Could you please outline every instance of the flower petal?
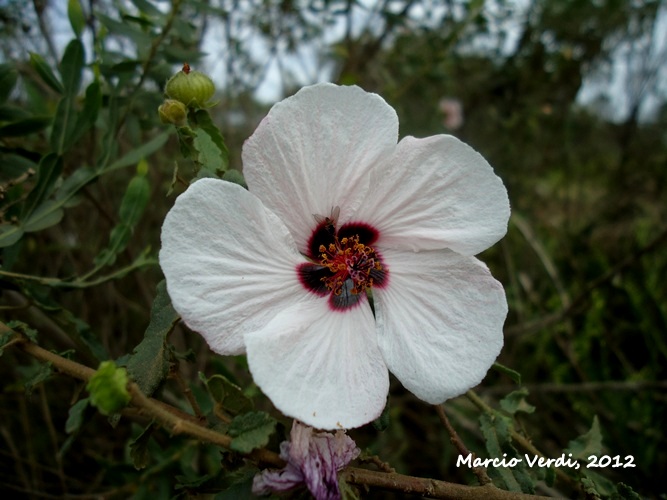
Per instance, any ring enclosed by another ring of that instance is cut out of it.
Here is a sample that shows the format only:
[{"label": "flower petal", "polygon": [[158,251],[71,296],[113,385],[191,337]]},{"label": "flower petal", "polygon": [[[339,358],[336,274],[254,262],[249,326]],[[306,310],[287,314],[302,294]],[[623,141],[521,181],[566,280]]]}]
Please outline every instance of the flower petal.
[{"label": "flower petal", "polygon": [[383,256],[391,270],[388,286],[374,291],[378,341],[388,367],[407,389],[423,400],[436,405],[461,394],[481,381],[501,350],[503,342],[503,325],[507,312],[507,303],[502,285],[493,278],[485,265],[473,257],[463,256],[447,250],[417,252],[383,250]]},{"label": "flower petal", "polygon": [[466,255],[475,255],[498,241],[506,232],[510,210],[506,188],[484,158],[470,147],[452,136],[439,135],[423,139],[408,137],[401,140],[391,161],[381,165],[374,171],[371,180],[372,190],[356,215],[360,220],[378,228],[380,235],[379,246],[416,250],[429,250],[447,248]]},{"label": "flower petal", "polygon": [[288,230],[276,216],[266,209],[256,197],[238,185],[215,179],[202,179],[191,185],[186,192],[179,196],[165,220],[162,231],[162,248],[160,252],[160,263],[167,281],[167,288],[174,307],[189,327],[198,332],[206,339],[212,350],[221,354],[238,354],[244,352],[243,334],[263,327],[283,308],[301,299],[307,292],[298,280],[296,268],[303,260],[296,248]]},{"label": "flower petal", "polygon": [[306,426],[295,420],[292,429],[290,437],[291,441],[289,451],[288,465],[296,464],[302,472],[307,487],[316,499],[326,499],[341,498],[338,482],[338,471],[347,465],[361,453],[355,442],[340,429],[334,433],[324,432],[316,432],[313,428]]},{"label": "flower petal", "polygon": [[319,429],[351,428],[360,426],[378,417],[384,408],[389,385],[388,372],[377,345],[374,321],[370,308],[365,301],[355,308],[341,312],[331,311],[326,299],[312,295],[307,301],[284,310],[262,330],[248,333],[245,337],[249,366],[255,382],[281,412]]},{"label": "flower petal", "polygon": [[251,191],[258,196],[267,207],[281,217],[292,233],[301,252],[307,253],[307,241],[315,226],[313,215],[329,216],[333,207],[339,206],[341,211],[339,221],[345,222],[364,199],[368,187],[369,170],[378,160],[390,157],[398,139],[398,121],[395,111],[378,95],[366,92],[357,87],[341,87],[330,84],[318,84],[302,89],[293,96],[275,105],[243,147],[244,174]]}]

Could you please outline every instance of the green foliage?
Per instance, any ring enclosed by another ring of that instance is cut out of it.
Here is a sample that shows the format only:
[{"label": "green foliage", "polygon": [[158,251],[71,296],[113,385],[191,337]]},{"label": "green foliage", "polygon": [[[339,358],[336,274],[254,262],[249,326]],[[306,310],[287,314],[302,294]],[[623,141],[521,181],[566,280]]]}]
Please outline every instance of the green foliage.
[{"label": "green foliage", "polygon": [[80,0],[68,0],[67,11],[70,24],[77,38],[81,38],[86,22]]},{"label": "green foliage", "polygon": [[86,409],[89,407],[90,402],[90,398],[83,398],[75,403],[70,409],[67,420],[65,426],[65,430],[69,435],[79,430],[84,422],[84,417]]},{"label": "green foliage", "polygon": [[[512,424],[510,420],[499,415],[481,414],[480,419],[480,428],[485,439],[487,452],[489,457],[501,459],[505,457],[508,462],[513,458],[522,459],[512,442],[510,431]],[[529,493],[533,493],[535,481],[528,472],[526,460],[523,460],[513,467],[495,467],[489,468],[490,477],[500,482],[510,491]]]},{"label": "green foliage", "polygon": [[171,305],[171,301],[167,292],[166,283],[163,279],[157,286],[157,293],[151,309],[150,322],[147,328],[143,339],[134,350],[127,363],[127,369],[130,375],[145,394],[150,395],[155,391],[164,380],[168,373],[171,361],[170,352],[167,342],[167,337],[179,319],[178,315]]},{"label": "green foliage", "polygon": [[502,409],[511,415],[513,415],[519,412],[529,413],[529,414],[534,412],[536,408],[525,401],[529,393],[525,387],[520,389],[512,392],[502,399],[499,404]]},{"label": "green foliage", "polygon": [[144,159],[137,167],[137,173],[134,178],[130,181],[120,206],[118,223],[113,229],[110,234],[110,240],[108,245],[94,260],[97,269],[114,264],[118,254],[125,250],[135,227],[139,222],[142,215],[149,201],[150,195],[150,186],[146,178],[147,165]]},{"label": "green foliage", "polygon": [[266,446],[268,444],[270,436],[274,433],[277,421],[269,415],[263,412],[249,412],[235,417],[230,426],[229,431],[229,435],[234,438],[231,443],[231,449],[243,453],[250,453],[252,450]]},{"label": "green foliage", "polygon": [[200,373],[200,377],[205,383],[210,395],[219,408],[233,415],[249,412],[254,406],[251,400],[245,396],[241,388],[234,384],[222,375],[217,374],[207,379]]},{"label": "green foliage", "polygon": [[573,454],[574,458],[579,459],[583,461],[587,461],[589,456],[593,455],[597,456],[602,453],[602,437],[598,418],[595,415],[591,429],[586,433],[570,442],[565,452]]},{"label": "green foliage", "polygon": [[105,361],[100,364],[98,369],[88,382],[86,388],[90,394],[90,404],[94,406],[104,415],[111,415],[116,413],[127,405],[130,401],[131,397],[127,389],[127,385],[129,381],[125,368],[118,368],[113,361]]}]

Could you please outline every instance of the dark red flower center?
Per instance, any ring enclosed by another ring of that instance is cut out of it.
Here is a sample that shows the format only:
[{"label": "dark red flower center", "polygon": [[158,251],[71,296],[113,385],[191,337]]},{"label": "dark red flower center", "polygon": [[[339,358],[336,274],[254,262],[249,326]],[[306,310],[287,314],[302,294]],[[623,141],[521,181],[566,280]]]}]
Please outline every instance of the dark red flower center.
[{"label": "dark red flower center", "polygon": [[371,245],[378,239],[379,233],[375,228],[363,223],[348,223],[337,229],[337,218],[322,217],[316,216],[317,224],[308,243],[308,257],[312,262],[300,264],[297,270],[301,283],[310,291],[321,296],[329,296],[329,304],[333,310],[346,310],[356,305],[366,297],[366,291],[371,288],[385,286],[388,280],[388,272],[378,251]]}]

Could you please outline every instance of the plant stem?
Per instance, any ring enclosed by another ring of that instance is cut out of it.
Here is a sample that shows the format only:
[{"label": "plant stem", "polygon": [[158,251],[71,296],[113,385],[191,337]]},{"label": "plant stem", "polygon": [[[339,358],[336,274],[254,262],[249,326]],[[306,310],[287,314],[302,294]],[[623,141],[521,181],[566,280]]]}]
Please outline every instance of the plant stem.
[{"label": "plant stem", "polygon": [[[471,454],[463,442],[458,435],[456,431],[452,426],[447,416],[443,404],[439,405],[435,405],[436,411],[441,421],[450,435],[450,441],[458,450],[460,455],[467,456]],[[477,477],[482,486],[492,482],[492,481],[487,474],[485,467],[473,467],[472,470]],[[472,458],[476,458],[474,454]]]},{"label": "plant stem", "polygon": [[[505,491],[497,488],[490,483],[483,486],[469,486],[426,478],[420,478],[394,473],[381,472],[351,467],[347,467],[340,472],[340,477],[351,484],[362,485],[406,493],[418,494],[434,498],[463,500],[482,498],[496,500],[549,498]],[[153,418],[174,434],[182,433],[187,434],[203,442],[215,444],[228,449],[232,441],[231,437],[202,426],[194,417],[166,404],[145,395],[134,382],[130,382],[127,387],[131,397],[131,404],[147,415]],[[15,345],[23,351],[41,361],[48,362],[57,370],[78,379],[86,381],[95,373],[93,369],[62,357],[26,340]],[[266,449],[257,449],[246,456],[260,465],[280,468],[285,466],[285,462],[275,453]],[[0,330],[7,330],[7,326],[0,322]]]}]

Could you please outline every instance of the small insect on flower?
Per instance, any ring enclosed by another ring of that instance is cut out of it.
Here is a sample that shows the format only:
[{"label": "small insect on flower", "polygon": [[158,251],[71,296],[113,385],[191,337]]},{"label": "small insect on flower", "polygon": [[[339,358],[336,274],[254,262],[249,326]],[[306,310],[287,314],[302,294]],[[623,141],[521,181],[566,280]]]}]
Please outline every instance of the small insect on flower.
[{"label": "small insect on flower", "polygon": [[331,236],[335,236],[336,232],[336,228],[338,220],[340,213],[340,206],[332,207],[329,218],[321,215],[313,214],[315,221],[319,224],[324,224],[325,229]]}]

